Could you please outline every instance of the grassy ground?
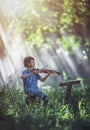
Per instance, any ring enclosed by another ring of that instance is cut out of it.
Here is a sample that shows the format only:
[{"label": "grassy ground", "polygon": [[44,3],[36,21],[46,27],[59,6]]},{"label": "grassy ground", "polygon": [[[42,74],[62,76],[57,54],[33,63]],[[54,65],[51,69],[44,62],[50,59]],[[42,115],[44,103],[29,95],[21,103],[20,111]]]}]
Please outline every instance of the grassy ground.
[{"label": "grassy ground", "polygon": [[90,128],[90,100],[89,102],[90,97],[89,88],[87,87],[77,87],[72,90],[72,103],[70,104],[66,104],[65,101],[65,89],[61,88],[59,88],[56,90],[51,91],[51,90],[45,91],[47,90],[43,90],[49,97],[49,104],[47,107],[43,107],[42,101],[40,104],[36,103],[28,107],[25,103],[25,96],[23,92],[19,89],[12,88],[10,89],[2,89],[0,93],[0,130],[89,130]]}]

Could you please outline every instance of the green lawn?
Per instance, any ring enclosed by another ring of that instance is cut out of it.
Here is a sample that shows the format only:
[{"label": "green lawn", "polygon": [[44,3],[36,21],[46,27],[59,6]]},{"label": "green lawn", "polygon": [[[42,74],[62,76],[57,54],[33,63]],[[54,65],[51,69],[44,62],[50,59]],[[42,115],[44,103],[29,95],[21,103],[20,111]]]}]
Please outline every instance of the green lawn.
[{"label": "green lawn", "polygon": [[63,88],[59,88],[56,90],[50,91],[52,90],[43,90],[49,97],[49,105],[46,107],[43,106],[42,101],[40,104],[36,103],[36,102],[28,107],[25,103],[25,96],[23,92],[19,89],[12,88],[10,89],[3,89],[0,93],[0,130],[89,130],[90,128],[90,103],[89,98],[90,100],[90,94],[89,92],[90,88],[86,87],[77,87],[72,90],[72,103],[70,104],[66,104],[65,101],[65,89]]}]

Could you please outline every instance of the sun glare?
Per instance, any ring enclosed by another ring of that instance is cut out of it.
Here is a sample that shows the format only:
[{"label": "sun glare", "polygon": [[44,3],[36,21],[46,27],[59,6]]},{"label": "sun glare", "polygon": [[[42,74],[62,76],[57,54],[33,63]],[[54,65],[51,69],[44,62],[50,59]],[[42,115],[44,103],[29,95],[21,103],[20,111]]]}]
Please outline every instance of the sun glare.
[{"label": "sun glare", "polygon": [[[22,34],[18,33],[13,29],[12,30],[12,25],[10,22],[8,25],[9,18],[13,17],[18,13],[20,12],[20,8],[21,8],[25,5],[26,1],[27,0],[21,0],[23,1],[17,0],[13,1],[11,0],[7,0],[5,1],[1,0],[0,3],[1,10],[2,12],[2,16],[0,13],[0,17],[2,21],[0,21],[0,68],[1,82],[3,83],[7,81],[8,77],[16,75],[20,75],[22,69],[24,69],[23,61],[24,57],[29,55],[33,56],[36,60],[36,64],[37,68],[42,68],[46,65],[48,65],[48,69],[55,69],[61,71],[62,73],[65,72],[69,74],[67,75],[72,75],[71,79],[72,78],[73,80],[73,77],[79,77],[79,74],[77,69],[73,61],[73,59],[71,59],[67,52],[62,46],[62,42],[60,38],[56,38],[58,37],[53,33],[50,34],[50,38],[53,40],[50,40],[50,46],[48,45],[49,43],[47,42],[42,45],[41,51],[35,47],[34,48],[34,43],[30,44],[28,44],[28,40],[24,41],[24,44],[22,44]],[[69,41],[66,39],[66,42],[69,42],[77,59],[78,64],[83,64],[84,68],[86,68],[88,72],[88,66],[85,60],[87,60],[87,58],[86,51],[84,50],[76,49],[74,52],[73,46],[74,42],[73,39],[75,38],[71,37],[72,38],[68,39]],[[35,8],[34,5],[34,1],[33,0],[29,1],[31,3],[31,7],[28,9],[31,10],[31,14],[35,15],[39,17],[38,13],[34,9],[37,7],[35,2]],[[42,21],[45,19],[46,21],[46,18],[44,14]],[[59,82],[62,78],[63,77],[59,77]],[[13,20],[17,21],[17,17]],[[40,39],[41,37],[38,36],[40,41]],[[38,40],[37,38],[37,41],[35,41],[36,43]],[[33,42],[35,42],[33,40],[31,41]],[[38,8],[40,6],[39,4]],[[48,13],[47,16],[48,18]],[[5,23],[5,28],[4,26]],[[67,35],[66,33],[65,36]]]}]

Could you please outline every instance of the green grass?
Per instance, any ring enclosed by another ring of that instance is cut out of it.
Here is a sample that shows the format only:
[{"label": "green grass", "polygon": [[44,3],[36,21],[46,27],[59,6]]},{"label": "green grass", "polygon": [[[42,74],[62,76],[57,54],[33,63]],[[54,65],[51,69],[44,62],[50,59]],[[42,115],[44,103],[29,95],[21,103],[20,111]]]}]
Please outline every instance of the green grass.
[{"label": "green grass", "polygon": [[89,92],[90,88],[86,87],[77,87],[72,89],[72,103],[70,104],[66,104],[65,101],[65,89],[63,88],[58,88],[58,89],[54,91],[48,90],[43,90],[49,97],[49,104],[47,107],[43,107],[42,101],[41,104],[35,103],[28,107],[25,103],[25,97],[24,93],[20,89],[10,88],[11,89],[6,88],[1,90],[0,95],[0,130],[89,130],[90,128],[90,101],[89,103],[90,96]]}]

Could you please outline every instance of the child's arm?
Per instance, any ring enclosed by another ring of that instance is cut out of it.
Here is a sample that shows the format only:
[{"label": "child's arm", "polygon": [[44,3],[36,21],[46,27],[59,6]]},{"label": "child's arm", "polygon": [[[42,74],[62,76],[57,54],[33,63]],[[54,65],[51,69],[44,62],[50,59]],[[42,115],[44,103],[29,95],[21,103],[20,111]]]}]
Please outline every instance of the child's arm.
[{"label": "child's arm", "polygon": [[35,72],[32,72],[28,74],[23,74],[21,77],[21,79],[23,79],[27,78]]},{"label": "child's arm", "polygon": [[55,72],[53,71],[51,72],[50,72],[44,77],[45,78],[41,77],[38,79],[43,82],[46,80],[47,80],[47,78],[51,75],[49,74],[53,74]]}]

